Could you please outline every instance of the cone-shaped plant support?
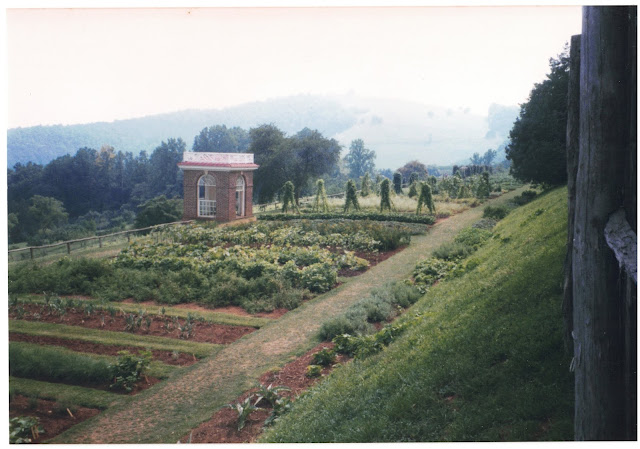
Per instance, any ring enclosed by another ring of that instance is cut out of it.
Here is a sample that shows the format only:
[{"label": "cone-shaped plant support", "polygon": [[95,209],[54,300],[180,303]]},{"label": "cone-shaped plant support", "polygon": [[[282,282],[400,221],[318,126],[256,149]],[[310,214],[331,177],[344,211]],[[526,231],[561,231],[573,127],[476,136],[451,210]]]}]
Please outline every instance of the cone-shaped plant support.
[{"label": "cone-shaped plant support", "polygon": [[287,181],[283,187],[283,201],[282,212],[288,214],[289,210],[299,212],[298,206],[295,201],[294,193],[295,189],[294,185],[291,181]]},{"label": "cone-shaped plant support", "polygon": [[396,194],[402,194],[402,176],[399,172],[395,172],[397,173],[394,173],[393,178],[394,190]]},{"label": "cone-shaped plant support", "polygon": [[323,179],[319,179],[316,184],[316,196],[314,201],[312,210],[315,212],[328,212],[329,209],[325,186]]},{"label": "cone-shaped plant support", "polygon": [[355,182],[352,180],[348,180],[346,187],[346,197],[345,201],[344,212],[348,212],[350,205],[356,210],[360,209],[357,196]]},{"label": "cone-shaped plant support", "polygon": [[369,173],[367,173],[363,176],[361,186],[361,195],[362,197],[366,197],[371,194],[371,182]]},{"label": "cone-shaped plant support", "polygon": [[435,213],[435,206],[433,200],[432,193],[430,185],[426,183],[421,184],[420,194],[417,205],[416,214],[420,214],[423,206],[426,206],[430,213]]},{"label": "cone-shaped plant support", "polygon": [[386,209],[391,211],[390,190],[390,180],[385,178],[380,184],[380,211],[382,212]]}]

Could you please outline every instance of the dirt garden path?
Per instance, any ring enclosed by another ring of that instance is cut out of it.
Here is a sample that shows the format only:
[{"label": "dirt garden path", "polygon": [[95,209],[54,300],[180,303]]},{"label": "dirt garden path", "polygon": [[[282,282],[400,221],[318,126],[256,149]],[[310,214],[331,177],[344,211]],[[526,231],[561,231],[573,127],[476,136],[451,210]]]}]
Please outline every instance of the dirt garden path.
[{"label": "dirt garden path", "polygon": [[[204,421],[210,419],[215,411],[255,385],[262,374],[269,370],[277,369],[296,357],[303,354],[318,343],[316,335],[323,321],[342,312],[358,299],[366,296],[371,289],[393,280],[399,280],[409,277],[417,262],[443,243],[452,240],[458,231],[481,218],[483,207],[478,207],[451,217],[437,224],[424,236],[414,236],[408,248],[357,277],[350,278],[339,287],[310,301],[279,319],[227,346],[216,354],[191,367],[178,371],[164,382],[131,398],[80,424],[49,442],[58,443],[173,443]],[[499,204],[519,193],[519,189],[489,202]]]}]

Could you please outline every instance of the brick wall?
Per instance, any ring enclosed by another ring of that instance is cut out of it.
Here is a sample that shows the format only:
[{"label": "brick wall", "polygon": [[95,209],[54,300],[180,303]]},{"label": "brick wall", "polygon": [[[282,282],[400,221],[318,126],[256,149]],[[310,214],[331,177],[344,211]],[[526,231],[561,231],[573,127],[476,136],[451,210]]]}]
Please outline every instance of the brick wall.
[{"label": "brick wall", "polygon": [[[238,176],[243,176],[245,180],[245,215],[241,218],[252,217],[253,171],[213,172],[208,173],[216,179],[216,196],[217,208],[215,221],[226,222],[234,220],[241,217],[236,217],[235,202],[236,181]],[[205,174],[205,170],[184,170],[183,187],[184,198],[183,215],[184,220],[198,219],[201,220],[214,220],[214,218],[198,217],[197,212],[198,208],[197,201],[198,180]]]}]

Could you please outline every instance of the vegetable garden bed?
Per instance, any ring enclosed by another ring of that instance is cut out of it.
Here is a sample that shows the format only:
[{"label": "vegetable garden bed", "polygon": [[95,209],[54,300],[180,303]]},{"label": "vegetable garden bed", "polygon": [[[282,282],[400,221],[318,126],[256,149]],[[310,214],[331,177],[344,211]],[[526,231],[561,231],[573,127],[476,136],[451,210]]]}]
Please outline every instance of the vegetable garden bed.
[{"label": "vegetable garden bed", "polygon": [[9,409],[9,417],[12,418],[20,416],[33,416],[38,418],[40,425],[44,430],[33,443],[41,443],[46,441],[61,433],[74,425],[92,417],[100,413],[100,410],[92,408],[73,406],[66,404],[58,403],[54,401],[27,397],[22,395],[16,395],[10,398]]},{"label": "vegetable garden bed", "polygon": [[[47,336],[30,335],[16,332],[10,332],[9,339],[12,342],[25,342],[43,345],[61,346],[74,351],[95,354],[116,356],[119,351],[128,351],[134,354],[140,353],[140,348],[132,346],[118,345],[107,345],[78,340]],[[152,350],[153,360],[159,361],[166,364],[181,366],[190,366],[199,360],[193,355],[174,351]]]},{"label": "vegetable garden bed", "polygon": [[67,308],[57,314],[47,313],[44,305],[23,303],[9,308],[9,317],[13,319],[70,325],[109,331],[123,332],[127,331],[135,334],[157,336],[179,339],[188,339],[199,342],[218,344],[228,344],[257,329],[246,326],[233,326],[173,317],[148,315],[143,312],[134,314],[109,314],[106,310],[102,313],[94,312],[88,315],[86,310]]}]

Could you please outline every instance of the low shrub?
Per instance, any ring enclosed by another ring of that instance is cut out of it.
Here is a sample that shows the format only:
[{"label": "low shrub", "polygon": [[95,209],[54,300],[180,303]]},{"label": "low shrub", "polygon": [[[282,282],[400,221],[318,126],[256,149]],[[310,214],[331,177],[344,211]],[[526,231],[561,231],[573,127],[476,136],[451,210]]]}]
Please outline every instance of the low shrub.
[{"label": "low shrub", "polygon": [[337,335],[346,334],[350,334],[354,335],[359,334],[363,334],[367,332],[371,329],[371,325],[366,321],[366,314],[352,314],[350,316],[342,315],[332,318],[324,322],[321,327],[319,333],[321,340],[326,341],[330,341]]},{"label": "low shrub", "polygon": [[70,259],[65,257],[56,262],[46,265],[29,262],[17,265],[9,270],[9,293],[23,293],[49,291],[61,294],[77,294],[88,295],[92,294],[95,282],[105,277],[112,278],[113,270],[106,260],[98,259]]},{"label": "low shrub", "polygon": [[313,213],[297,215],[279,214],[262,214],[258,216],[258,220],[271,221],[281,221],[301,219],[314,220],[323,220],[341,218],[339,219],[358,220],[383,221],[392,221],[410,223],[432,224],[436,222],[432,215],[415,215],[392,213],[358,212],[360,213]]},{"label": "low shrub", "polygon": [[394,250],[402,246],[410,245],[411,236],[408,232],[395,229],[382,229],[378,228],[372,231],[372,237],[376,240],[380,242],[380,250],[385,251],[389,251]]},{"label": "low shrub", "polygon": [[455,236],[454,242],[469,246],[476,250],[483,244],[490,239],[492,234],[489,230],[470,227],[462,230]]},{"label": "low shrub", "polygon": [[357,301],[342,314],[327,321],[321,326],[319,337],[325,341],[331,341],[334,337],[345,334],[354,335],[364,335],[370,333],[372,329],[371,323],[388,321],[397,314],[397,307],[406,308],[413,304],[423,295],[418,287],[401,282],[390,282],[379,288],[372,289],[369,296]]},{"label": "low shrub", "polygon": [[455,242],[445,243],[433,251],[433,256],[439,259],[450,261],[454,261],[466,258],[474,251],[474,248],[463,243]]},{"label": "low shrub", "polygon": [[327,263],[317,263],[304,267],[301,271],[301,286],[311,291],[311,292],[322,293],[331,289],[337,281],[337,271]]},{"label": "low shrub", "polygon": [[537,192],[532,190],[525,190],[519,195],[513,198],[513,202],[517,205],[520,206],[528,203],[535,199],[537,195]]},{"label": "low shrub", "polygon": [[394,283],[388,284],[394,298],[393,303],[403,308],[407,308],[411,305],[415,303],[421,298],[422,294],[417,288],[411,285],[404,282],[392,282]]},{"label": "low shrub", "polygon": [[123,390],[128,392],[132,391],[135,384],[141,377],[148,368],[152,358],[152,351],[141,351],[139,355],[132,354],[128,351],[118,351],[118,359],[116,363],[109,366],[110,373],[114,381],[109,387],[116,390]]},{"label": "low shrub", "polygon": [[413,272],[414,283],[419,286],[428,287],[440,280],[447,278],[457,271],[460,268],[456,262],[433,258],[428,258],[418,263]]},{"label": "low shrub", "polygon": [[489,205],[484,208],[483,213],[483,218],[492,218],[498,220],[503,219],[509,212],[508,208],[504,206],[493,206]]},{"label": "low shrub", "polygon": [[320,377],[320,376],[322,372],[322,366],[318,365],[309,365],[307,368],[306,372],[306,376],[310,378],[315,378]]},{"label": "low shrub", "polygon": [[391,298],[375,296],[370,296],[357,303],[357,306],[362,308],[366,314],[366,320],[371,323],[383,322],[388,320],[395,316],[396,310],[392,307]]},{"label": "low shrub", "polygon": [[312,363],[314,365],[329,366],[336,362],[336,355],[334,350],[325,348],[313,354]]}]

